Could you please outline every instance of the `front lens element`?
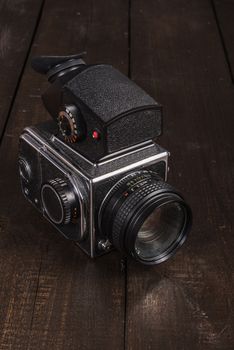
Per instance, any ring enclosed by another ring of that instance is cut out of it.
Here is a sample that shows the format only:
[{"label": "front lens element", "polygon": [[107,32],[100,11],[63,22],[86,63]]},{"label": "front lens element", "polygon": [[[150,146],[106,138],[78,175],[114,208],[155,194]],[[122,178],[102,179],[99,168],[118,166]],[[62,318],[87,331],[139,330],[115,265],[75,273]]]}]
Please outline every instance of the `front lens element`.
[{"label": "front lens element", "polygon": [[186,220],[186,214],[184,209],[179,202],[170,202],[155,208],[152,212],[146,219],[142,225],[136,237],[135,245],[135,249],[140,259],[149,260],[149,261],[153,260],[156,256],[161,257],[167,252],[172,249],[173,251],[173,247],[177,242],[180,236]]},{"label": "front lens element", "polygon": [[64,214],[64,209],[62,203],[62,201],[59,195],[53,187],[49,184],[45,184],[42,188],[41,195],[43,206],[46,213],[49,218],[52,222],[56,224],[60,224],[63,222]]}]

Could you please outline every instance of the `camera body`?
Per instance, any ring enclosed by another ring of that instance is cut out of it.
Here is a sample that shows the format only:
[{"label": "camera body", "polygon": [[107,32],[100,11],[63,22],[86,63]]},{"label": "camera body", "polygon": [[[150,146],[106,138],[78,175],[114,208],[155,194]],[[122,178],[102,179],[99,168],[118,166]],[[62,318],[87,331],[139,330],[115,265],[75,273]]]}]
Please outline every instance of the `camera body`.
[{"label": "camera body", "polygon": [[[57,130],[53,122],[49,122],[36,126],[26,128],[20,138],[20,150],[19,157],[22,191],[27,199],[67,238],[75,241],[83,251],[92,257],[98,256],[113,249],[109,236],[100,229],[101,224],[100,217],[103,203],[108,194],[116,185],[120,181],[127,176],[139,173],[139,171],[149,171],[154,173],[164,181],[167,177],[168,152],[152,141],[130,148],[111,157],[94,163],[89,160],[59,139],[56,135]],[[41,191],[43,184],[49,185],[59,193],[63,201],[64,206],[60,213],[61,218],[54,218],[55,214],[50,218],[52,211],[46,212]]]},{"label": "camera body", "polygon": [[111,66],[107,65],[86,65],[80,54],[74,56],[41,56],[32,61],[33,68],[40,73],[47,75],[50,85],[42,97],[45,107],[52,117],[52,120],[26,128],[20,136],[19,155],[19,168],[22,191],[27,199],[67,238],[77,243],[83,251],[93,258],[116,248],[124,255],[130,255],[144,264],[154,264],[167,260],[184,241],[191,224],[191,211],[180,193],[167,184],[168,159],[169,153],[154,142],[161,133],[162,123],[162,108],[157,102],[133,82]]}]

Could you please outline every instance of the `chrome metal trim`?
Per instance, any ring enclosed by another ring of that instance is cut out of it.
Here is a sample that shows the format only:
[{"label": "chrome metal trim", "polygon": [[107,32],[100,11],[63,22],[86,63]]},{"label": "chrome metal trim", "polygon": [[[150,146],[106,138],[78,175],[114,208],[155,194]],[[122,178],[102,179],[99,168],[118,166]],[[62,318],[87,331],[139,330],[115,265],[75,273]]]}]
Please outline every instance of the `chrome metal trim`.
[{"label": "chrome metal trim", "polygon": [[149,165],[154,164],[157,159],[157,161],[161,160],[166,162],[167,165],[168,152],[166,151],[163,152],[155,155],[144,159],[135,163],[130,164],[126,166],[116,170],[97,177],[92,180],[93,183],[97,183],[107,179],[110,177],[122,174],[123,173],[127,172],[136,168],[142,167],[145,165]]},{"label": "chrome metal trim", "polygon": [[35,141],[32,136],[28,135],[24,133],[25,134],[21,134],[20,137],[20,139],[24,140],[26,142],[35,149],[38,150],[42,148],[41,143],[38,143],[38,141]]},{"label": "chrome metal trim", "polygon": [[94,258],[95,240],[95,235],[94,218],[94,209],[93,211],[94,199],[93,183],[94,182],[90,181],[89,196],[89,202],[90,200],[89,206],[90,210],[89,215],[90,221],[89,219],[90,231],[90,254],[92,258]]},{"label": "chrome metal trim", "polygon": [[63,162],[75,172],[82,176],[83,177],[87,180],[89,180],[89,178],[87,177],[68,161],[59,153],[51,147],[51,145],[43,139],[40,138],[32,129],[28,128],[26,128],[25,131],[26,131],[31,135],[38,141],[41,143],[43,143],[43,145],[41,148],[45,149],[43,150],[47,149],[54,155],[58,158]]},{"label": "chrome metal trim", "polygon": [[167,182],[168,176],[168,159],[170,155],[169,151],[168,153],[167,151],[168,155],[164,161],[165,161],[165,174],[164,181]]},{"label": "chrome metal trim", "polygon": [[85,214],[85,199],[83,195],[79,189],[79,185],[77,180],[78,179],[72,176],[69,176],[69,180],[72,184],[74,188],[78,198],[79,199],[80,211],[81,220],[80,221],[80,239],[79,241],[83,240],[86,234],[86,227],[87,229]]},{"label": "chrome metal trim", "polygon": [[[58,138],[54,135],[50,138],[52,142],[60,144],[64,147],[68,149],[68,151],[74,153],[77,157],[77,152],[71,147],[70,147],[65,143],[63,142]],[[93,163],[82,155],[83,154],[78,153],[80,158],[81,158],[85,161],[91,165],[93,165]]]},{"label": "chrome metal trim", "polygon": [[102,160],[97,164],[99,165],[103,165],[111,162],[111,161],[125,157],[126,155],[133,154],[140,151],[144,150],[151,147],[155,147],[155,143],[151,141],[148,141],[147,144],[144,142],[137,145],[135,145],[124,150],[123,150],[110,154],[107,156],[103,158],[103,162]]}]

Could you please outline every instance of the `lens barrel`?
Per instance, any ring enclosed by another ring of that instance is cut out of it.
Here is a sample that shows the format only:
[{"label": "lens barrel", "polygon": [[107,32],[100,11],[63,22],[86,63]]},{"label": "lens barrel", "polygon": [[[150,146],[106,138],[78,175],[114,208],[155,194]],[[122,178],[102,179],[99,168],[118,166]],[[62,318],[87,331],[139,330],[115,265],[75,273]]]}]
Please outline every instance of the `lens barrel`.
[{"label": "lens barrel", "polygon": [[42,185],[41,190],[41,200],[44,211],[46,215],[54,224],[59,225],[64,225],[70,223],[75,215],[77,215],[77,202],[73,190],[68,182],[60,178],[56,178],[48,181],[48,182]]},{"label": "lens barrel", "polygon": [[99,214],[99,218],[100,228],[113,244],[118,249],[124,254],[133,256],[135,259],[145,264],[155,264],[160,263],[168,259],[184,242],[191,226],[192,218],[191,210],[182,197],[174,188],[160,179],[156,174],[149,171],[140,171],[128,175],[117,183],[106,196],[101,207]]}]

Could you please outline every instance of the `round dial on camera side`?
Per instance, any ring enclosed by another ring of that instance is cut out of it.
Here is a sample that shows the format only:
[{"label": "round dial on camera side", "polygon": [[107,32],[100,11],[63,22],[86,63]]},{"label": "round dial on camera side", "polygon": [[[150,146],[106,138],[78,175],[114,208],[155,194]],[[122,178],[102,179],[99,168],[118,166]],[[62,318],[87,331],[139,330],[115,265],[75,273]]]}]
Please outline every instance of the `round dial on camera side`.
[{"label": "round dial on camera side", "polygon": [[85,135],[85,127],[83,118],[81,113],[79,109],[74,105],[67,105],[62,108],[61,109],[58,115],[58,125],[61,136],[64,138],[65,142],[70,143],[74,143],[82,139]]},{"label": "round dial on camera side", "polygon": [[28,183],[30,181],[32,177],[32,173],[31,168],[28,162],[24,158],[20,157],[19,160],[19,169],[20,175],[23,180]]},{"label": "round dial on camera side", "polygon": [[55,178],[57,179],[50,180],[42,185],[41,190],[41,198],[44,210],[47,216],[53,223],[58,225],[61,224],[68,224],[73,221],[73,220],[77,215],[78,208],[77,207],[77,202],[75,196],[71,187],[65,180],[59,178]]}]

